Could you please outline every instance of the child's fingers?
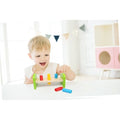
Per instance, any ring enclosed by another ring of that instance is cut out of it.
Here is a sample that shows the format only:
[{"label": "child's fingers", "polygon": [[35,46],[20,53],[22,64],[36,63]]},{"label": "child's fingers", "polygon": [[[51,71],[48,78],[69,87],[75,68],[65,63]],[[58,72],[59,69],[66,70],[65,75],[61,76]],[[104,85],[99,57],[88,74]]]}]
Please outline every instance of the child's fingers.
[{"label": "child's fingers", "polygon": [[66,65],[64,65],[60,67],[59,71],[62,73],[64,73],[70,69],[70,67]]},{"label": "child's fingers", "polygon": [[62,73],[62,69],[58,64],[57,70],[59,74]]},{"label": "child's fingers", "polygon": [[61,66],[58,68],[58,72],[61,73],[63,72],[63,66]]},{"label": "child's fingers", "polygon": [[58,66],[58,73],[60,74],[61,73],[65,73],[70,70],[70,67],[66,65],[61,65],[63,66]]}]

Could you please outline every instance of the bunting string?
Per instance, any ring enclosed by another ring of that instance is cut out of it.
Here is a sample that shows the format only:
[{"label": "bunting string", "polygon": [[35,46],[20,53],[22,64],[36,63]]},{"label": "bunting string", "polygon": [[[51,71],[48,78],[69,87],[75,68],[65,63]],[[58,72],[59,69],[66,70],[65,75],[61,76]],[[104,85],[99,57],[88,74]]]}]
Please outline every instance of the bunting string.
[{"label": "bunting string", "polygon": [[[71,33],[69,32],[67,33],[63,33],[62,35],[65,40],[69,39]],[[80,26],[79,29],[84,32],[86,32],[86,25],[84,24]],[[61,35],[53,35],[53,36],[56,41],[57,43]],[[45,37],[49,39],[50,39],[52,35],[50,34],[45,34]],[[72,35],[76,35],[76,31],[78,34],[78,30],[73,30],[72,33]]]}]

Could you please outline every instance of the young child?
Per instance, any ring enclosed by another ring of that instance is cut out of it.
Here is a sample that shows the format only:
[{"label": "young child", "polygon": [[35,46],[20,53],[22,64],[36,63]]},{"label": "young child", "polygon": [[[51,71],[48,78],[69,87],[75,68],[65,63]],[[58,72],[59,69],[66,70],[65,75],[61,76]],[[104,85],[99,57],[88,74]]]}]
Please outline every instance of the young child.
[{"label": "young child", "polygon": [[67,81],[68,80],[73,80],[75,78],[75,74],[71,69],[69,66],[65,65],[60,66],[60,65],[55,63],[51,63],[49,62],[50,58],[50,50],[51,46],[49,40],[45,37],[41,36],[37,36],[30,40],[30,41],[28,45],[29,51],[28,55],[33,61],[34,59],[35,65],[27,67],[25,70],[25,82],[23,83],[28,84],[34,83],[33,82],[32,77],[34,73],[38,74],[38,75],[42,74],[44,76],[42,77],[47,76],[48,73],[51,74],[51,77],[54,77],[54,75],[56,72],[59,76],[61,72],[62,73],[65,73]]}]

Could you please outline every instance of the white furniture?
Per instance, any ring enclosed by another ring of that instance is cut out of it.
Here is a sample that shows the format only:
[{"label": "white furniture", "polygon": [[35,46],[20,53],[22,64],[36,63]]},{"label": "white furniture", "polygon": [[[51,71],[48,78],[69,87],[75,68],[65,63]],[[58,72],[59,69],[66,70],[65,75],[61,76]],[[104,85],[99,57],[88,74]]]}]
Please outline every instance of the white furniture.
[{"label": "white furniture", "polygon": [[112,71],[120,71],[120,69],[100,69],[99,78],[99,80],[106,79],[108,79],[109,78]]},{"label": "white furniture", "polygon": [[27,99],[29,100],[34,99],[68,99],[73,98],[71,99],[78,98],[82,98],[93,97],[107,95],[119,95],[120,93],[120,80],[112,79],[114,80],[99,80],[95,78],[93,78],[89,76],[77,76],[75,80],[73,81],[67,81],[66,84],[66,88],[73,90],[71,94],[62,92],[63,91],[55,92],[54,90],[55,88],[60,86],[61,85],[47,86],[43,86],[37,87],[36,91],[35,89],[34,91],[33,86],[32,84],[28,85],[26,85],[22,83],[10,83],[10,85],[6,85],[2,87],[2,98],[6,100],[12,99],[16,100]]}]

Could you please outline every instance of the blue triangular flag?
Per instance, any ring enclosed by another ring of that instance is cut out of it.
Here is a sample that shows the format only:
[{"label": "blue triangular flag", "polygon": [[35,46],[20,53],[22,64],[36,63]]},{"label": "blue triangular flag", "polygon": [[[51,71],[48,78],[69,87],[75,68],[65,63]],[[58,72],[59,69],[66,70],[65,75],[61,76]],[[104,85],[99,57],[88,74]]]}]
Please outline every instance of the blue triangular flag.
[{"label": "blue triangular flag", "polygon": [[51,36],[52,35],[46,34],[44,35],[49,39]]},{"label": "blue triangular flag", "polygon": [[57,42],[59,38],[59,35],[54,35],[54,37],[56,41]]},{"label": "blue triangular flag", "polygon": [[85,24],[83,24],[80,28],[81,30],[85,32],[86,30]]}]

